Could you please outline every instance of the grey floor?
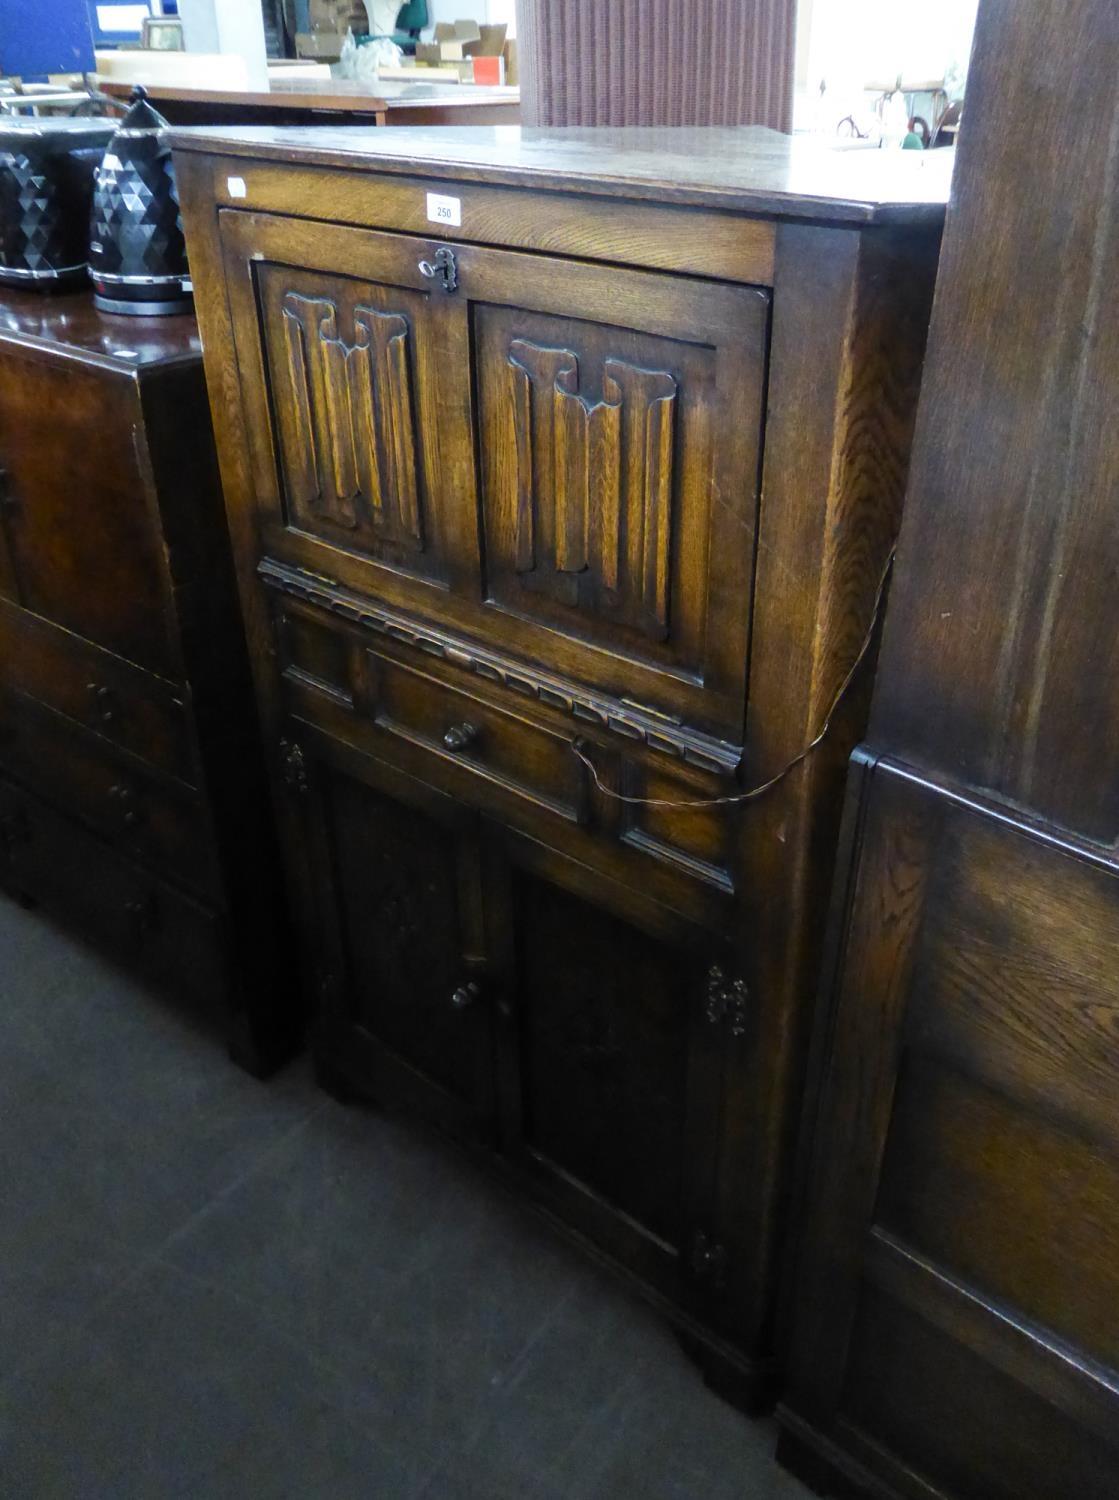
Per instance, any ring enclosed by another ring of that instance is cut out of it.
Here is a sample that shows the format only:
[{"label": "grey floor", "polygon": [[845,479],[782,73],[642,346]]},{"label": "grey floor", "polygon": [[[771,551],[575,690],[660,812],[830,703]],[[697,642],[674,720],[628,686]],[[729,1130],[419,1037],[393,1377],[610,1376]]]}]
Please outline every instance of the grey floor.
[{"label": "grey floor", "polygon": [[773,1465],[771,1426],[747,1421],[709,1393],[658,1318],[556,1239],[449,1148],[376,1113],[342,1108],[315,1090],[302,1063],[262,1086],[232,1068],[213,1036],[49,925],[0,897],[0,1494],[7,1500],[218,1500],[412,1500],[502,1500],[506,1497],[637,1497],[641,1500],[798,1500],[809,1493]]}]

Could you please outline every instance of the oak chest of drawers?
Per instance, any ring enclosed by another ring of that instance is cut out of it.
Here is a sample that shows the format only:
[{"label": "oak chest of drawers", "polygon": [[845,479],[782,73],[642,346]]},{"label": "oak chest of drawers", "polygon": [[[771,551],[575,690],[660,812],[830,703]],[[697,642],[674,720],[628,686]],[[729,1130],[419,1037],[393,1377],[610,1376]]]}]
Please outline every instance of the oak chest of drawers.
[{"label": "oak chest of drawers", "polygon": [[898,518],[945,193],[943,163],[808,152],[767,131],[463,131],[402,132],[386,145],[361,132],[205,131],[176,136],[178,168],[243,603],[315,1007],[319,1071],[336,1086],[408,1106],[489,1152],[536,1201],[665,1305],[723,1383],[749,1398],[767,1379],[789,1141],[847,753],[859,729],[866,682],[858,678],[817,749],[759,798],[726,802],[777,775],[817,737],[870,632]]},{"label": "oak chest of drawers", "polygon": [[37,902],[153,979],[226,1016],[232,1052],[251,1070],[264,1073],[289,1054],[297,1038],[297,1002],[282,959],[282,909],[266,856],[273,825],[260,785],[260,753],[195,321],[189,316],[144,321],[98,314],[87,292],[50,298],[15,292],[0,297],[0,889]]}]

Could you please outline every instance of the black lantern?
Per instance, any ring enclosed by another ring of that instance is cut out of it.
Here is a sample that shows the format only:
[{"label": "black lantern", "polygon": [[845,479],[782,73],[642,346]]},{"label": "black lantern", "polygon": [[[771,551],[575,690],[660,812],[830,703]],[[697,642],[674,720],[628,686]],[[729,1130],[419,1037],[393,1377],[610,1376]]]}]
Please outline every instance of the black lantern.
[{"label": "black lantern", "polygon": [[147,102],[144,88],[137,86],[131,94],[131,106],[109,143],[98,170],[92,210],[89,264],[97,306],[109,312],[154,315],[182,312],[191,306],[191,288],[171,152],[165,133],[168,124]]},{"label": "black lantern", "polygon": [[89,119],[33,119],[0,120],[0,283],[42,289],[85,282],[88,252],[88,227],[94,171],[113,129],[111,122]]}]

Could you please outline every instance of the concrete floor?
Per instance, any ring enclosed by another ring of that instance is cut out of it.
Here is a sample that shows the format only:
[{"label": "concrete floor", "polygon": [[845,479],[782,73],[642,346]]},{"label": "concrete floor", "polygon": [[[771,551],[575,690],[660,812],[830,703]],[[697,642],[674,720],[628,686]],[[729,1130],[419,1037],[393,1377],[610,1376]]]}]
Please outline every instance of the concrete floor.
[{"label": "concrete floor", "polygon": [[746,1420],[707,1391],[662,1321],[558,1240],[449,1148],[374,1112],[344,1109],[315,1090],[302,1063],[263,1086],[238,1072],[206,1029],[133,983],[46,921],[0,898],[0,1492],[6,1500],[280,1500],[503,1500],[507,1497],[577,1500],[802,1500],[809,1493],[772,1464],[772,1426]]}]

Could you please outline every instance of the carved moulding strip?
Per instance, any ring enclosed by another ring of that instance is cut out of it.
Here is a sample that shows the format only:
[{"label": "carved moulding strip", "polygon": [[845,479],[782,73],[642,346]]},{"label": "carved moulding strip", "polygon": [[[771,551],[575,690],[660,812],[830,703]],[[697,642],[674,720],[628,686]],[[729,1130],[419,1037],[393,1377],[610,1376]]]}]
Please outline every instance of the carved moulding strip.
[{"label": "carved moulding strip", "polygon": [[257,574],[268,588],[326,610],[356,626],[444,660],[453,665],[561,711],[581,721],[711,774],[725,777],[735,774],[741,761],[741,748],[605,695],[597,694],[509,661],[499,655],[428,625],[369,602],[330,578],[266,558],[258,564]]}]

